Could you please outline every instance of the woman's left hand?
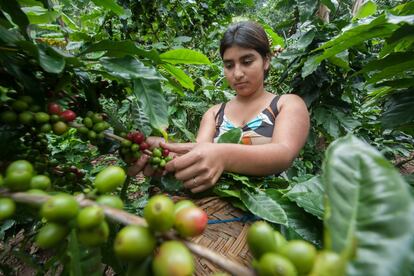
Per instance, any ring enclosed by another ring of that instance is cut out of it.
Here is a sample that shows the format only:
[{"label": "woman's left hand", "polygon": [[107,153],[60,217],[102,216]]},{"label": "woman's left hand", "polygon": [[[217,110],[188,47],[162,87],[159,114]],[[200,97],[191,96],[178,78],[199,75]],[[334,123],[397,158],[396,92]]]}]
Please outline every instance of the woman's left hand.
[{"label": "woman's left hand", "polygon": [[185,187],[189,189],[194,193],[200,192],[212,187],[213,187],[221,175],[224,169],[224,162],[219,148],[217,144],[209,143],[187,144],[163,144],[163,147],[168,149],[172,152],[182,155],[175,158],[166,165],[165,169],[170,172],[175,172],[175,177],[179,180],[183,181]]}]

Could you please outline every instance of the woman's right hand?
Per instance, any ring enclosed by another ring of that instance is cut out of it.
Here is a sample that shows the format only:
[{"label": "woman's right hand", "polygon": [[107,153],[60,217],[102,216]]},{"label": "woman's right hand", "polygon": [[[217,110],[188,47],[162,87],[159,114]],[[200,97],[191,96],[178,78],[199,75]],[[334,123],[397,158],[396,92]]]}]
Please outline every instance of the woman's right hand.
[{"label": "woman's right hand", "polygon": [[203,191],[214,186],[224,170],[224,159],[221,153],[221,149],[219,144],[209,143],[187,143],[183,144],[162,144],[163,147],[168,149],[171,151],[181,155],[166,164],[165,170],[170,172],[174,172],[176,179],[183,181],[185,187],[189,189],[194,193]]},{"label": "woman's right hand", "polygon": [[[139,159],[129,167],[128,168],[127,174],[130,176],[134,176],[138,174],[138,173],[142,171],[145,176],[151,176],[155,175],[155,171],[156,172],[148,162],[150,158],[151,157],[147,154],[143,153]],[[147,137],[146,141],[149,145],[150,149],[161,146],[159,145],[164,142],[164,138],[151,136]]]}]

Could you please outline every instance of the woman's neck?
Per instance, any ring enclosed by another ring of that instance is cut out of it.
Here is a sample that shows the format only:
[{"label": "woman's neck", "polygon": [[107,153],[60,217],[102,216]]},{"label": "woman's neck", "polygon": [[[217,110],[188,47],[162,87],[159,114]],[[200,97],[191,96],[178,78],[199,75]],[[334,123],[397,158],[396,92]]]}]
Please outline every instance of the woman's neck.
[{"label": "woman's neck", "polygon": [[247,96],[245,96],[237,94],[235,98],[236,101],[242,104],[250,104],[264,97],[265,97],[268,92],[265,91],[263,87],[260,88],[260,89],[253,93]]}]

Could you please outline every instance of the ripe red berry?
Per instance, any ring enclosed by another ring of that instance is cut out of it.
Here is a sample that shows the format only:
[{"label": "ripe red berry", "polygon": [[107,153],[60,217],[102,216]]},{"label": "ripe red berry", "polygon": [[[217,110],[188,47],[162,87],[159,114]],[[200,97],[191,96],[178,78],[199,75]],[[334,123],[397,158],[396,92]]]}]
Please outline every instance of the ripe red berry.
[{"label": "ripe red berry", "polygon": [[140,144],[144,142],[145,138],[144,134],[138,131],[136,132],[134,132],[133,135],[133,140],[136,144]]},{"label": "ripe red berry", "polygon": [[66,121],[66,122],[70,122],[76,119],[76,113],[73,111],[68,109],[68,110],[63,111],[60,115],[62,119]]},{"label": "ripe red berry", "polygon": [[149,144],[145,142],[142,142],[140,145],[140,150],[143,151],[150,148]]},{"label": "ripe red berry", "polygon": [[127,134],[126,138],[131,141],[134,141],[133,137],[134,139],[134,134],[131,132]]},{"label": "ripe red berry", "polygon": [[183,237],[193,237],[199,235],[203,232],[207,225],[208,221],[208,217],[207,213],[200,208],[195,206],[191,207],[188,207],[181,210],[176,213],[175,218],[175,228],[179,234]]},{"label": "ripe red berry", "polygon": [[62,113],[62,109],[60,105],[56,103],[52,102],[48,104],[48,113],[51,114],[55,114],[60,115]]},{"label": "ripe red berry", "polygon": [[167,157],[169,155],[170,151],[167,149],[163,149],[162,154],[163,157]]}]

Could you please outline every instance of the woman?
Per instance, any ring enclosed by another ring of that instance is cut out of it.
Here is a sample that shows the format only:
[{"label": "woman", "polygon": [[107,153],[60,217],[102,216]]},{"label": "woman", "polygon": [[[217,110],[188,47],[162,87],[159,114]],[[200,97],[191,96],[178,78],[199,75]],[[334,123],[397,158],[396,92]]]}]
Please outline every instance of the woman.
[{"label": "woman", "polygon": [[[195,193],[203,191],[214,186],[224,170],[242,174],[261,176],[279,173],[290,167],[293,161],[299,153],[306,141],[309,129],[309,115],[305,104],[301,98],[292,94],[277,96],[264,90],[264,80],[270,66],[271,52],[267,36],[261,25],[248,21],[235,23],[227,29],[220,44],[220,52],[224,65],[224,74],[230,86],[235,90],[236,96],[228,102],[211,107],[203,116],[197,137],[197,143],[172,144],[160,143],[161,146],[179,155],[167,164],[165,169],[170,172],[174,172],[176,178],[183,181],[185,187]],[[242,140],[243,144],[220,144],[214,143],[222,133],[235,127],[241,127],[243,132]],[[137,168],[141,167],[145,161],[139,160]]]}]

